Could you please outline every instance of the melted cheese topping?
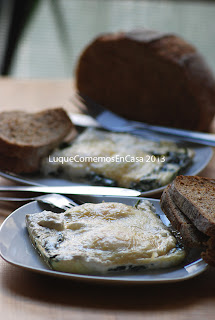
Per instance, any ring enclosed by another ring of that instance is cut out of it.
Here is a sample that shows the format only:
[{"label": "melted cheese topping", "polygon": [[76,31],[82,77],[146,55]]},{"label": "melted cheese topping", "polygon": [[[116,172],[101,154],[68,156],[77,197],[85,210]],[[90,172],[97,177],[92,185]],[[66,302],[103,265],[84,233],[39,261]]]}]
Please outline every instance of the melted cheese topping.
[{"label": "melted cheese topping", "polygon": [[143,266],[147,268],[161,268],[175,265],[182,261],[185,255],[184,250],[177,248],[177,241],[160,219],[156,215],[152,206],[148,201],[142,201],[138,208],[119,203],[104,203],[96,204],[88,203],[68,210],[61,214],[45,211],[41,213],[26,216],[27,227],[32,240],[44,258],[53,269],[66,272],[91,274],[100,273],[104,273],[116,269],[131,269],[138,266]]},{"label": "melted cheese topping", "polygon": [[[182,166],[176,160],[176,164],[172,161],[168,163],[169,156],[162,157],[162,155],[166,155],[170,153],[174,154],[178,154],[191,159],[194,154],[190,151],[185,155],[188,150],[178,148],[176,144],[166,141],[156,142],[148,140],[126,133],[114,133],[101,131],[93,129],[87,129],[84,133],[79,136],[71,146],[61,150],[55,150],[50,156],[43,161],[42,172],[46,174],[62,172],[65,176],[72,179],[77,178],[86,177],[90,174],[95,174],[114,180],[118,186],[129,188],[134,186],[142,181],[150,184],[150,180],[155,182],[153,187],[152,183],[148,186],[148,190],[168,184],[176,175]],[[116,159],[115,161],[65,161],[62,163],[58,161],[54,161],[50,162],[50,159],[65,159],[69,160],[69,156],[77,159],[91,157],[101,158],[102,157]],[[151,158],[149,157],[154,154],[159,156]]]}]

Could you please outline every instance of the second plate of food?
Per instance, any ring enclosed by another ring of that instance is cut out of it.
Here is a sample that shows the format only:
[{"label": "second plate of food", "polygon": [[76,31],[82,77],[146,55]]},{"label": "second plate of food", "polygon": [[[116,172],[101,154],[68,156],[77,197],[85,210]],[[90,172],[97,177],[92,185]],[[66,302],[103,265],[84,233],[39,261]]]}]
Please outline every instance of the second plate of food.
[{"label": "second plate of food", "polygon": [[50,154],[47,158],[43,160],[41,167],[41,172],[33,175],[15,175],[8,173],[0,173],[5,177],[23,183],[33,185],[76,185],[87,184],[109,186],[116,186],[136,189],[142,192],[143,196],[152,196],[162,191],[166,185],[172,181],[177,174],[192,175],[196,175],[202,171],[209,162],[212,156],[212,148],[194,143],[187,143],[175,140],[170,141],[152,134],[143,138],[139,136],[102,131],[97,129],[88,128],[76,138],[71,145],[64,145]]}]

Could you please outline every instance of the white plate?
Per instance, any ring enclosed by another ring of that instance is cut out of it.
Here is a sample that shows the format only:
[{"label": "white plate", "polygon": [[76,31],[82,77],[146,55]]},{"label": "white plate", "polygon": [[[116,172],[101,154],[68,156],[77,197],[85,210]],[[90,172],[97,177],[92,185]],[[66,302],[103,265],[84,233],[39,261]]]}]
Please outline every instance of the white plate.
[{"label": "white plate", "polygon": [[[201,273],[206,270],[207,265],[200,257],[200,251],[192,249],[188,254],[184,262],[178,266],[173,268],[162,269],[155,271],[144,271],[136,273],[124,274],[117,274],[117,273],[107,276],[96,276],[65,273],[51,270],[42,260],[30,241],[25,224],[25,215],[43,211],[37,202],[32,202],[14,211],[3,223],[0,230],[0,253],[3,259],[12,264],[19,267],[48,275],[81,281],[90,282],[125,284],[133,283],[138,284],[148,284],[174,282],[189,279]],[[132,197],[128,198],[108,197],[96,197],[82,196],[81,199],[88,202],[98,203],[103,200],[108,201],[116,201],[131,205],[135,204],[139,198]],[[159,200],[149,199],[154,205],[163,222],[167,225],[169,225],[169,221],[160,209]]]}]

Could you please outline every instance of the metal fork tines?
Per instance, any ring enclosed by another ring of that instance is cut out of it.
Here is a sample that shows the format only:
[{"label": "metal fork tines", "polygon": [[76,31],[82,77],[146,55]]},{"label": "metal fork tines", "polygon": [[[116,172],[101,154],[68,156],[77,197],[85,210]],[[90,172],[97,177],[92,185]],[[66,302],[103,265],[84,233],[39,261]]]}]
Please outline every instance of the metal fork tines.
[{"label": "metal fork tines", "polygon": [[36,201],[41,204],[46,205],[53,209],[65,210],[70,209],[74,207],[79,205],[79,204],[73,201],[73,200],[61,195],[57,194],[47,194],[45,195],[33,197],[24,198],[10,197],[0,197],[0,201],[4,201],[23,202]]},{"label": "metal fork tines", "polygon": [[68,198],[62,195],[58,194],[45,194],[47,195],[39,196],[38,196],[36,200],[41,203],[47,204],[51,206],[57,207],[61,209],[66,210],[71,208],[75,206],[78,206],[78,204],[71,199]]},{"label": "metal fork tines", "polygon": [[91,116],[97,120],[102,127],[108,130],[120,132],[125,132],[134,131],[134,127],[129,120],[127,120],[121,117],[106,109],[102,106],[99,104],[95,102],[87,96],[82,94],[77,94],[75,98],[74,97],[72,101],[79,110],[85,114],[87,114]]},{"label": "metal fork tines", "polygon": [[119,132],[125,132],[136,133],[141,134],[141,132],[145,135],[146,132],[156,133],[162,136],[162,140],[165,136],[180,139],[183,141],[188,141],[211,146],[215,146],[215,134],[206,133],[180,129],[158,126],[131,120],[127,120],[120,116],[108,110],[103,106],[93,100],[87,96],[81,93],[78,93],[74,102],[74,103],[81,111],[90,115],[97,120],[102,127],[108,130]]}]

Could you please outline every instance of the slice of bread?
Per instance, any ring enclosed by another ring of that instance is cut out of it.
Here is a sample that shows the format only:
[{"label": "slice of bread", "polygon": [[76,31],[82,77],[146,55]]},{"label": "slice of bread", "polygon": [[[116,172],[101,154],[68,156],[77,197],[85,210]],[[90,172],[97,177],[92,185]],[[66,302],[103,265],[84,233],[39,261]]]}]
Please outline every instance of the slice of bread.
[{"label": "slice of bread", "polygon": [[206,243],[207,248],[205,252],[202,252],[201,257],[202,255],[203,260],[210,265],[214,267],[215,267],[215,237],[210,237],[208,241]]},{"label": "slice of bread", "polygon": [[33,156],[29,155],[28,157],[19,158],[15,157],[10,157],[3,155],[0,152],[0,169],[6,171],[8,171],[14,173],[30,173],[37,172],[40,166],[41,158],[42,157],[37,156]]},{"label": "slice of bread", "polygon": [[20,111],[10,112],[1,112],[0,117],[0,168],[6,170],[18,173],[22,173],[33,172],[39,169],[41,159],[49,154],[70,132],[73,127],[73,125],[65,110],[61,108],[56,108],[54,109],[49,109],[36,113],[29,113]]},{"label": "slice of bread", "polygon": [[180,232],[183,242],[189,247],[202,247],[202,251],[201,255],[205,262],[206,262],[210,265],[215,267],[215,179],[213,179],[195,176],[182,176],[182,175],[175,178],[175,179],[164,191],[161,198],[161,207],[162,209],[169,219],[173,227]]},{"label": "slice of bread", "polygon": [[171,223],[171,224],[180,234],[182,238],[182,241],[186,247],[202,247],[205,242],[206,242],[208,237],[198,230],[176,205],[172,199],[170,194],[170,190],[171,186],[169,185],[164,191],[162,194],[160,202],[161,206],[161,208]]},{"label": "slice of bread", "polygon": [[215,236],[215,180],[196,176],[181,176],[176,177],[176,178],[171,185],[169,191],[172,199],[177,206],[191,221],[196,227],[200,231],[209,236]]}]

